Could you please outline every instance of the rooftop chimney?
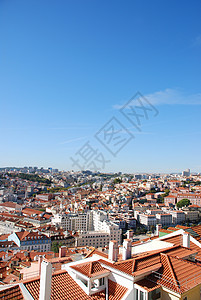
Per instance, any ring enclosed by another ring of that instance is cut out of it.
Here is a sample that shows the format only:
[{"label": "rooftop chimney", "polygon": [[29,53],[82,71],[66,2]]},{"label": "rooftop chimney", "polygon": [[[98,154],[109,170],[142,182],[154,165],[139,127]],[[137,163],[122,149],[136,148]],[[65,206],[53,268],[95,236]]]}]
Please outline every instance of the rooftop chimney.
[{"label": "rooftop chimney", "polygon": [[108,256],[109,260],[113,261],[117,261],[118,251],[119,250],[118,247],[117,241],[113,240],[111,242],[110,240],[109,247],[109,254]]},{"label": "rooftop chimney", "polygon": [[159,231],[161,230],[162,226],[161,224],[157,224],[156,227],[156,236],[159,236]]},{"label": "rooftop chimney", "polygon": [[66,255],[66,249],[67,251],[66,246],[61,246],[59,249],[59,258],[65,257]]},{"label": "rooftop chimney", "polygon": [[40,283],[40,289],[39,300],[50,300],[51,296],[51,289],[52,271],[52,264],[49,262],[45,260],[43,260],[41,264],[41,268]]},{"label": "rooftop chimney", "polygon": [[39,274],[40,276],[41,272],[41,264],[43,259],[42,255],[39,255],[38,260]]},{"label": "rooftop chimney", "polygon": [[134,232],[132,230],[128,230],[127,233],[127,239],[132,239],[133,237]]},{"label": "rooftop chimney", "polygon": [[131,258],[131,254],[132,244],[130,239],[125,239],[123,243],[123,250],[122,259],[125,260],[129,259]]},{"label": "rooftop chimney", "polygon": [[190,247],[190,234],[185,232],[183,234],[183,247],[191,248]]}]

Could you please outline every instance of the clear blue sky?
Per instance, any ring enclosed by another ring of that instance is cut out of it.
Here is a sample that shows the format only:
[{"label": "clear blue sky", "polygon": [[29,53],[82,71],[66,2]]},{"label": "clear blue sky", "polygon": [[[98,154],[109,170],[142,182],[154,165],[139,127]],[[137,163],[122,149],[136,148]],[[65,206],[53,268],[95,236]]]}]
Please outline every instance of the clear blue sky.
[{"label": "clear blue sky", "polygon": [[[195,171],[201,171],[200,151],[201,143],[201,2],[197,0],[192,2],[185,0],[120,1],[90,0],[81,1],[23,0],[0,0],[0,94],[1,108],[0,123],[1,133],[0,166],[34,166],[53,167],[67,170],[73,168],[70,157],[76,157],[75,153],[88,141],[95,149],[104,154],[105,160],[110,160],[103,169],[107,171],[144,172],[174,172],[189,168]],[[114,157],[94,136],[114,115],[135,137]],[[138,90],[157,108],[159,114],[155,117],[151,117],[141,125],[142,132],[137,131],[119,110]]]}]

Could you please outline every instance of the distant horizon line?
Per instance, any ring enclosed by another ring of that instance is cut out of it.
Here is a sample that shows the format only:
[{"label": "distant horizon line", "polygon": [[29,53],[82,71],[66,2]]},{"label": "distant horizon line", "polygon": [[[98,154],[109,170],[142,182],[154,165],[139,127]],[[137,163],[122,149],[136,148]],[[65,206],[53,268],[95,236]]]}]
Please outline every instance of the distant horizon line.
[{"label": "distant horizon line", "polygon": [[[83,170],[68,170],[64,169],[62,170],[58,168],[50,167],[41,167],[33,166],[35,167],[29,166],[30,167],[25,166],[21,167],[11,166],[12,167],[8,166],[4,167],[0,167],[0,170],[5,169],[25,169],[33,168],[31,169],[37,168],[37,170],[41,170],[42,169],[47,170],[51,169],[53,170],[57,170],[60,172],[73,172],[77,173],[78,172],[86,172],[88,171],[94,173],[111,174],[116,174],[120,173],[125,174],[140,174],[138,175],[145,174],[167,174],[171,175],[176,174],[182,174],[183,171],[187,171],[189,169],[187,169],[180,171],[162,172],[155,172],[157,171],[151,172],[144,171],[136,172],[132,172],[114,171],[99,171],[97,170],[96,172],[89,169]],[[200,174],[200,172],[192,171],[191,170],[190,175],[194,174]]]}]

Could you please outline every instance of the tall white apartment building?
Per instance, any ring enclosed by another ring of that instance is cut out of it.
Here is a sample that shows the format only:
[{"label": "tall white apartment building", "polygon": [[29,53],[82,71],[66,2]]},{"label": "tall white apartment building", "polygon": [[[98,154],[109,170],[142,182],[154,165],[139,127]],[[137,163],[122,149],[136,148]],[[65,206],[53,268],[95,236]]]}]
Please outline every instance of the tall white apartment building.
[{"label": "tall white apartment building", "polygon": [[181,224],[184,220],[185,222],[185,213],[182,211],[174,210],[176,211],[169,211],[169,212],[172,216],[172,223],[175,224]]},{"label": "tall white apartment building", "polygon": [[87,213],[79,214],[62,214],[64,215],[59,214],[55,215],[52,219],[52,224],[62,226],[63,230],[79,231],[79,235],[76,239],[76,246],[86,245],[90,245],[96,247],[108,245],[110,240],[115,240],[119,243],[121,243],[121,231],[118,225],[113,222],[109,220],[107,213],[100,211],[88,211]]},{"label": "tall white apartment building", "polygon": [[121,241],[121,230],[119,229],[119,225],[109,220],[107,213],[102,211],[92,211],[93,215],[93,225],[94,231],[99,232],[104,232],[108,234],[109,234],[109,240],[116,240],[119,244]]},{"label": "tall white apartment building", "polygon": [[110,237],[109,233],[97,231],[90,231],[86,232],[80,232],[78,236],[75,237],[75,245],[76,247],[83,246],[92,246],[96,248],[101,247],[105,247],[105,245],[108,245],[110,240],[111,240]]},{"label": "tall white apartment building", "polygon": [[105,223],[103,222],[108,220],[108,216],[106,212],[100,211],[92,211],[93,217],[93,226],[95,231],[101,231],[105,229]]},{"label": "tall white apartment building", "polygon": [[156,224],[156,217],[155,215],[145,214],[139,214],[139,222],[149,228],[151,226],[155,226]]},{"label": "tall white apartment building", "polygon": [[92,217],[93,217],[92,213],[90,211],[86,213],[76,214],[75,213],[69,214],[56,214],[52,219],[52,224],[61,226],[63,229],[69,231],[69,230],[74,231],[80,230],[84,231],[88,231],[93,230],[93,221]]},{"label": "tall white apartment building", "polygon": [[162,226],[167,225],[171,225],[172,223],[172,215],[170,214],[156,214],[156,218],[157,224],[161,224]]},{"label": "tall white apartment building", "polygon": [[186,220],[191,221],[197,221],[199,218],[199,212],[197,211],[191,211],[189,210],[185,211],[187,210],[184,211],[186,218]]},{"label": "tall white apartment building", "polygon": [[190,169],[187,169],[182,172],[182,176],[190,176]]}]

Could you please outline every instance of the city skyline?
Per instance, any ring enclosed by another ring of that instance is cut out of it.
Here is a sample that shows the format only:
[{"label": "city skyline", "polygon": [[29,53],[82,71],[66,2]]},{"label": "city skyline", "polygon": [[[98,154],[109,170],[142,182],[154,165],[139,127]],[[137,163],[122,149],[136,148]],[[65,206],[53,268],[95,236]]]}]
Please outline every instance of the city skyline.
[{"label": "city skyline", "polygon": [[102,172],[98,171],[96,172],[89,169],[76,171],[77,170],[64,170],[56,168],[55,169],[51,167],[47,167],[39,166],[41,167],[35,166],[10,166],[4,167],[0,166],[0,171],[17,171],[24,172],[29,174],[33,174],[38,172],[45,173],[47,172],[52,173],[69,173],[90,172],[96,174],[115,174],[121,176],[127,174],[132,176],[133,175],[141,174],[142,175],[181,175],[183,176],[186,172],[188,173],[184,176],[197,175],[201,173],[199,172],[193,172],[188,168],[184,170],[180,170],[179,172],[171,172],[169,173],[163,172],[121,172],[120,170],[115,172],[109,171],[111,172]]}]

